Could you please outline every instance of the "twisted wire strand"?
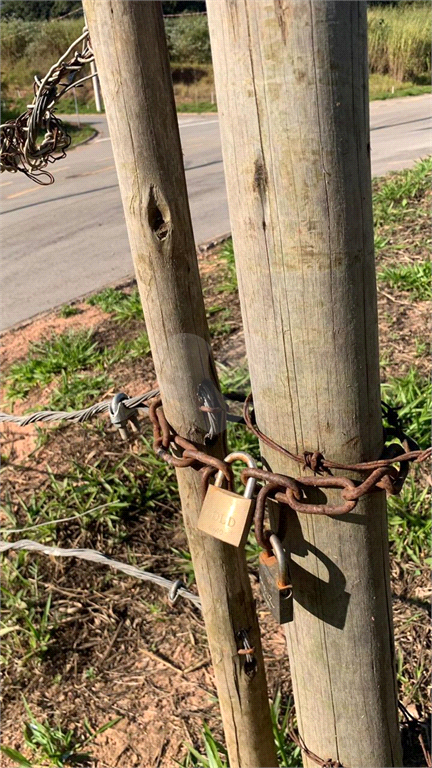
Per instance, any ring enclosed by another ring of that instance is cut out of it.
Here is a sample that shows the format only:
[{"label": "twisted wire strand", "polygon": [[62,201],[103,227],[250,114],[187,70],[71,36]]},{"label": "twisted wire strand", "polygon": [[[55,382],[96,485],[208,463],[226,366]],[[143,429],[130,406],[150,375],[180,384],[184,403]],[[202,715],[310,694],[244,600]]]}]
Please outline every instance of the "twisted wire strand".
[{"label": "twisted wire strand", "polygon": [[[26,426],[33,423],[63,421],[74,423],[84,423],[97,415],[109,412],[111,399],[102,401],[82,410],[74,411],[51,411],[47,410],[36,412],[22,416],[0,412],[0,423],[13,423],[19,426]],[[144,403],[153,398],[158,397],[160,393],[159,389],[155,389],[141,395],[135,396],[124,401],[123,404],[126,408],[132,409],[144,406],[144,410],[148,410]]]},{"label": "twisted wire strand", "polygon": [[0,552],[5,552],[10,550],[21,551],[35,551],[49,556],[60,557],[75,557],[84,560],[107,566],[138,579],[151,582],[169,591],[171,601],[174,602],[176,596],[179,595],[189,600],[201,610],[201,602],[199,597],[179,584],[179,580],[171,581],[157,574],[143,570],[135,566],[113,559],[98,551],[87,549],[67,549],[58,547],[48,546],[32,540],[24,539],[14,542],[8,542],[0,541]]},{"label": "twisted wire strand", "polygon": [[[26,111],[16,118],[1,125],[0,130],[1,157],[0,162],[0,172],[22,172],[38,184],[47,185],[53,183],[55,177],[45,168],[48,164],[64,157],[72,140],[61,120],[53,113],[57,103],[71,88],[79,87],[87,80],[95,76],[95,72],[77,81],[77,76],[85,65],[94,61],[94,55],[90,44],[88,28],[84,27],[83,32],[51,68],[42,80],[35,77],[33,102],[28,106]],[[41,132],[45,134],[43,140],[38,143]],[[82,43],[80,51],[76,48]]]}]

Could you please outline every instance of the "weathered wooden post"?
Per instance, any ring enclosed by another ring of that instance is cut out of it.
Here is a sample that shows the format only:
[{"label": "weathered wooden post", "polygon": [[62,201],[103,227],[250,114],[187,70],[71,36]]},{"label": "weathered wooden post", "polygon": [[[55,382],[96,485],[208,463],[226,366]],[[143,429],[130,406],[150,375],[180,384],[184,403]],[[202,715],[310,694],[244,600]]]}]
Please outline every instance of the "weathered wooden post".
[{"label": "weathered wooden post", "polygon": [[[349,463],[378,458],[382,449],[376,300],[370,170],[366,3],[326,0],[208,0],[208,11],[225,170],[246,341],[257,421],[261,430],[295,454],[317,450],[338,462]],[[318,755],[354,767],[401,766],[389,579],[385,497],[383,492],[362,498],[352,514],[336,518],[289,513],[287,545],[292,554],[294,593],[294,622],[285,625],[299,730],[308,748]],[[262,444],[263,454],[272,470],[299,476],[299,465]],[[315,765],[305,754],[304,765]],[[329,491],[328,499],[341,496]]]},{"label": "weathered wooden post", "polygon": [[[83,0],[102,88],[133,258],[156,370],[168,421],[179,434],[200,445],[207,429],[197,398],[197,387],[204,379],[217,380],[211,352],[188,204],[180,141],[160,3],[125,0]],[[270,718],[260,638],[244,553],[197,531],[196,522],[201,503],[200,479],[194,469],[180,469],[177,473],[185,523],[208,634],[231,767],[253,768],[277,765]],[[257,670],[254,677],[246,675],[244,657],[239,656],[235,633],[246,628],[255,651]],[[220,458],[227,452],[223,435],[213,450]]]}]

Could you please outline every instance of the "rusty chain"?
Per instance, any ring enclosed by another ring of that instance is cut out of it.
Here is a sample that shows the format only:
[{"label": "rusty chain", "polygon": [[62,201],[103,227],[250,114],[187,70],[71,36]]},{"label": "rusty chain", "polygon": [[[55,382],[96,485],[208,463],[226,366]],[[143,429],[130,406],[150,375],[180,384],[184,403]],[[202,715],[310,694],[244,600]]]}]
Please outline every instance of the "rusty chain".
[{"label": "rusty chain", "polygon": [[[85,26],[81,35],[50,69],[42,81],[35,77],[33,102],[28,106],[27,110],[16,118],[1,125],[0,143],[1,147],[0,172],[21,172],[37,183],[43,185],[48,185],[54,182],[54,176],[45,168],[48,164],[65,157],[71,138],[62,122],[54,113],[57,103],[71,88],[78,86],[95,75],[90,75],[77,81],[76,77],[84,66],[95,59],[90,43],[88,30]],[[40,134],[44,134],[44,138],[38,143]],[[81,50],[76,49],[81,43]]]},{"label": "rusty chain", "polygon": [[[384,448],[383,455],[379,460],[352,464],[344,464],[328,460],[319,452],[306,452],[301,456],[290,452],[271,439],[259,429],[250,410],[251,398],[249,394],[244,403],[244,418],[247,428],[267,445],[314,472],[314,476],[292,477],[257,468],[245,468],[240,475],[244,485],[252,477],[264,484],[257,494],[255,513],[255,530],[258,543],[269,551],[269,532],[264,533],[264,519],[266,498],[273,492],[277,501],[288,506],[298,513],[338,516],[345,515],[353,510],[362,496],[381,490],[393,495],[399,495],[408,472],[410,462],[421,463],[431,458],[432,447],[421,451],[415,441],[403,432],[395,411],[385,406],[391,429],[386,429],[386,437],[396,436],[402,444],[392,443]],[[231,465],[195,447],[191,442],[176,434],[167,421],[163,411],[162,402],[159,397],[150,404],[149,415],[153,426],[154,450],[159,457],[176,467],[192,467],[201,471],[203,495],[205,495],[211,476],[220,470],[226,479],[229,491],[233,489],[233,477]],[[342,500],[340,504],[322,504],[310,503],[306,496],[306,490],[311,487],[321,489],[341,489]],[[333,476],[331,469],[370,474],[359,482],[343,476]],[[199,406],[207,416],[217,414],[222,408],[218,405],[211,409],[208,404]],[[181,455],[170,453],[170,446],[174,447]]]}]

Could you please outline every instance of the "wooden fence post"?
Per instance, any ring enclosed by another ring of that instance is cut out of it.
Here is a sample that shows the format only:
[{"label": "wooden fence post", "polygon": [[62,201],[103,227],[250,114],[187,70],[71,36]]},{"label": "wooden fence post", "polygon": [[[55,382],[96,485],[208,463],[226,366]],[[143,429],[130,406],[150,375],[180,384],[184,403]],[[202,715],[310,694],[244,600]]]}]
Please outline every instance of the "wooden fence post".
[{"label": "wooden fence post", "polygon": [[[165,414],[175,430],[200,446],[207,428],[197,398],[197,387],[204,379],[217,380],[209,339],[188,204],[182,156],[161,7],[159,2],[136,2],[129,0],[83,0],[101,83],[132,253],[158,380],[163,397]],[[260,637],[244,553],[198,531],[195,524],[201,504],[200,478],[194,469],[182,469],[177,472],[183,513],[207,630],[231,767],[275,766],[277,762],[271,724]],[[246,674],[244,656],[239,656],[236,634],[241,628],[248,631],[257,661],[257,672],[253,678]],[[221,458],[226,451],[223,435],[213,451]]]},{"label": "wooden fence post", "polygon": [[[294,453],[319,450],[337,462],[350,463],[378,458],[382,449],[376,297],[370,169],[366,2],[318,0],[208,0],[208,10],[225,171],[246,342],[257,421],[261,430]],[[362,498],[353,512],[339,519],[288,512],[286,546],[290,549],[294,596],[294,622],[285,625],[299,730],[308,748],[323,759],[331,758],[350,768],[401,766],[394,659],[385,498],[383,492]],[[299,466],[262,444],[263,455],[273,471],[299,476]],[[325,493],[329,500],[340,497],[336,491]],[[304,765],[315,765],[306,754]]]}]

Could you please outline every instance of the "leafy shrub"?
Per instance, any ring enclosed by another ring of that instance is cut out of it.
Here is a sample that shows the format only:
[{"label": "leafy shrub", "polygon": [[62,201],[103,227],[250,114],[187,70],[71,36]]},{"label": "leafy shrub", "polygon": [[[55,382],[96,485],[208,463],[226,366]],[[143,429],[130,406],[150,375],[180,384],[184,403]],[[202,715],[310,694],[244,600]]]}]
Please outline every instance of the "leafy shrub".
[{"label": "leafy shrub", "polygon": [[188,14],[183,14],[180,18],[172,19],[167,18],[165,21],[165,28],[167,39],[170,58],[172,62],[178,62],[196,64],[206,64],[211,63],[211,54],[208,24],[206,16],[192,16]]}]

